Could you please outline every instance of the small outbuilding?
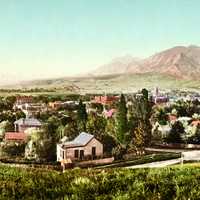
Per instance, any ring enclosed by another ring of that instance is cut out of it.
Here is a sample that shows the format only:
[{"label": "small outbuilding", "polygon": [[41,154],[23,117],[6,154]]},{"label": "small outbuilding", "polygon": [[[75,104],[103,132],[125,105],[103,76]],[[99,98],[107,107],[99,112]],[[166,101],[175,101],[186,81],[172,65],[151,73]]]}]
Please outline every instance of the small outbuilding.
[{"label": "small outbuilding", "polygon": [[59,143],[61,144],[57,144],[57,161],[62,162],[64,161],[62,160],[69,160],[69,159],[73,161],[83,160],[90,159],[94,159],[98,157],[102,157],[103,155],[103,144],[98,141],[94,136],[88,133],[83,132],[78,136],[73,140],[74,141]]}]

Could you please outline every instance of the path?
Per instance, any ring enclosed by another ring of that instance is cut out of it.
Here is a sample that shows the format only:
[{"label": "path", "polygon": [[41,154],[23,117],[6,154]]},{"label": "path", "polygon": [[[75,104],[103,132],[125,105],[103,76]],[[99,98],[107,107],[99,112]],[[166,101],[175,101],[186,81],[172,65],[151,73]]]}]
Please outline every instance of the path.
[{"label": "path", "polygon": [[193,149],[166,149],[162,148],[164,149],[160,148],[145,148],[146,151],[157,152],[164,152],[175,153],[179,153],[187,151],[193,151]]},{"label": "path", "polygon": [[125,168],[137,169],[135,168],[157,168],[164,167],[176,164],[181,163],[181,158],[176,159],[164,161],[160,161],[149,163],[138,165],[130,166]]}]

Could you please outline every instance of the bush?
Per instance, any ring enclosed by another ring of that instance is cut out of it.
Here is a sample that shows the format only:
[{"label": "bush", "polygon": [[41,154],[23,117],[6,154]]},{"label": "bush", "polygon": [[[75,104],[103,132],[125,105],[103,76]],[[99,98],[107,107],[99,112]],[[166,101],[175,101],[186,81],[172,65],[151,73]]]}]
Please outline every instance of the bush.
[{"label": "bush", "polygon": [[25,145],[27,144],[23,143],[19,143],[11,142],[6,142],[8,143],[4,143],[1,147],[1,152],[3,155],[10,156],[24,156],[25,149]]},{"label": "bush", "polygon": [[123,159],[123,156],[127,151],[125,147],[121,145],[116,146],[114,149],[113,147],[112,154],[114,156],[115,160],[119,160]]}]

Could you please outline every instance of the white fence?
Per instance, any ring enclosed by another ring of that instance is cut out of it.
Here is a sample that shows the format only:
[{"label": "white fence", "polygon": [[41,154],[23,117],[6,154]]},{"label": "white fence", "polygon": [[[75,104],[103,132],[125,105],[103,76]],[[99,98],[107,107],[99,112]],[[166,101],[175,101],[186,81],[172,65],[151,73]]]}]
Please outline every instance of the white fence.
[{"label": "white fence", "polygon": [[182,164],[183,162],[184,161],[200,161],[200,151],[198,150],[194,151],[182,152],[181,158]]}]

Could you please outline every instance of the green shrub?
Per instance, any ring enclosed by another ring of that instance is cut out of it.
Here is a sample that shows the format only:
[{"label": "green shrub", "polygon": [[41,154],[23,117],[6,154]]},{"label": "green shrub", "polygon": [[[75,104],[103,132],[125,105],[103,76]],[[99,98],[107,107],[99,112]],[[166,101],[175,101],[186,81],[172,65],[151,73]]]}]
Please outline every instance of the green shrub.
[{"label": "green shrub", "polygon": [[93,200],[93,199],[100,200],[108,200],[112,199],[123,200],[133,200],[149,199],[153,200],[161,199],[165,200],[168,199],[184,200],[189,199],[199,199],[200,193],[200,167],[194,167],[190,166],[182,167],[174,167],[158,169],[139,169],[135,170],[121,169],[93,170],[95,169],[82,170],[78,169],[70,170],[63,174],[55,171],[36,169],[25,169],[6,167],[0,166],[0,199],[21,199],[19,200],[28,199],[52,199]]}]

